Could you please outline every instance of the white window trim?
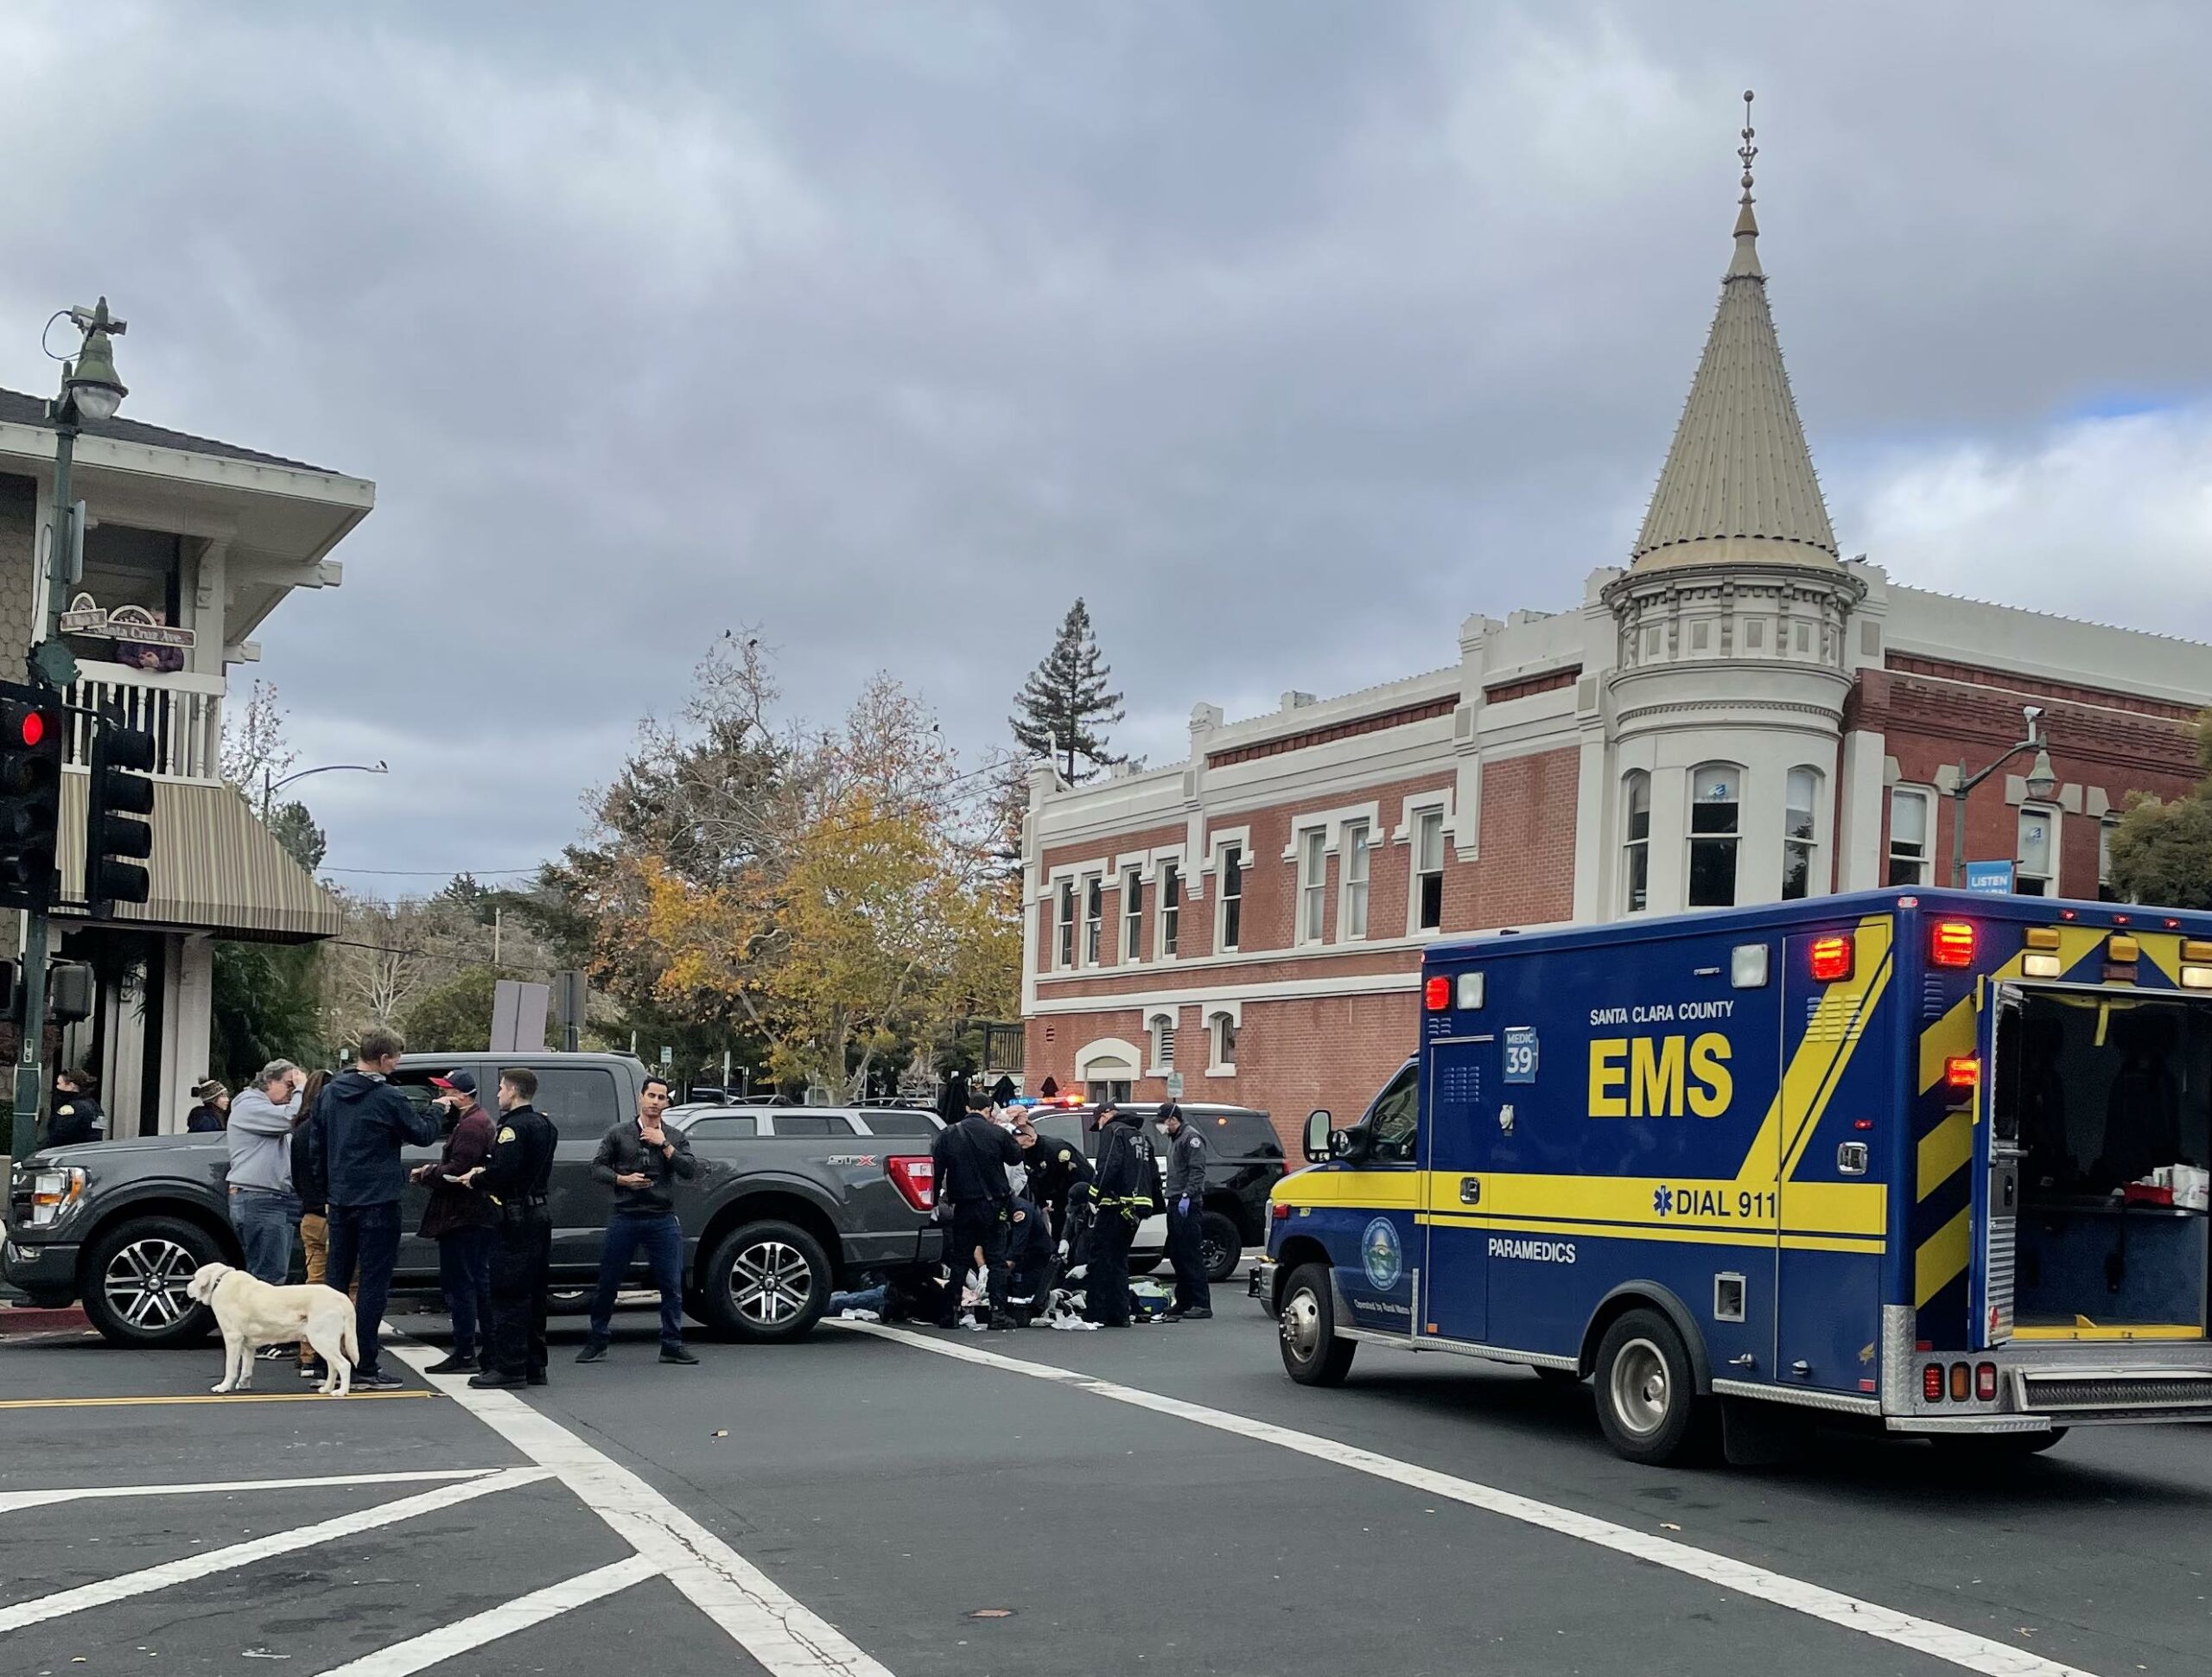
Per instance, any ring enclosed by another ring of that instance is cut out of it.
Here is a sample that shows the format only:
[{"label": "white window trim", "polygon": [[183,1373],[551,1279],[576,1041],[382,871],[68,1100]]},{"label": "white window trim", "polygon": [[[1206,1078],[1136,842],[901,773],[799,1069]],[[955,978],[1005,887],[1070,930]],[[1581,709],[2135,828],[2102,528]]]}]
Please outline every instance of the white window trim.
[{"label": "white window trim", "polygon": [[1166,868],[1173,865],[1179,882],[1178,924],[1177,942],[1179,946],[1192,899],[1189,873],[1184,867],[1180,848],[1153,852],[1153,871],[1149,882],[1154,886],[1154,902],[1149,912],[1154,929],[1154,963],[1172,966],[1181,957],[1166,950],[1165,935],[1166,906],[1164,886]]},{"label": "white window trim", "polygon": [[[1071,878],[1058,880],[1047,900],[1052,926],[1050,959],[1045,969],[1057,974],[1079,970],[1081,906],[1079,881]],[[1061,932],[1064,923],[1067,931],[1065,941],[1066,959],[1063,960]],[[1063,923],[1059,912],[1064,901],[1069,911],[1068,919]]]},{"label": "white window trim", "polygon": [[[1079,969],[1096,970],[1104,964],[1099,957],[1103,947],[1103,929],[1107,916],[1105,899],[1106,874],[1097,873],[1086,876],[1077,882],[1077,965]],[[1094,882],[1098,886],[1100,896],[1098,923],[1098,951],[1093,951],[1090,932],[1092,924],[1089,912],[1090,889]]]},{"label": "white window trim", "polygon": [[1241,1032],[1241,1000],[1208,1002],[1203,1007],[1203,1026],[1208,1059],[1206,1071],[1209,1076],[1235,1075],[1236,1065],[1234,1060],[1223,1060],[1218,1058],[1219,1038],[1217,1022],[1226,1018],[1235,1030]]},{"label": "white window trim", "polygon": [[[1826,809],[1834,800],[1827,790],[1828,774],[1817,765],[1800,762],[1789,766],[1783,772],[1783,877],[1777,880],[1777,900],[1783,900],[1778,893],[1786,878],[1788,860],[1793,846],[1802,846],[1808,854],[1807,899],[1831,894],[1828,882],[1822,878],[1822,859],[1827,848]],[[1812,780],[1811,833],[1808,839],[1794,840],[1788,833],[1789,799],[1788,792],[1789,778],[1801,772],[1808,775]]]},{"label": "white window trim", "polygon": [[[1653,839],[1652,821],[1655,808],[1652,771],[1640,766],[1631,766],[1620,773],[1620,787],[1618,874],[1618,905],[1621,917],[1651,912],[1651,860]],[[1645,831],[1643,839],[1630,839],[1626,829],[1633,813],[1630,785],[1638,777],[1643,778],[1645,797]],[[1642,907],[1633,906],[1630,863],[1635,849],[1640,845],[1643,857],[1645,899]]]},{"label": "white window trim", "polygon": [[[1325,829],[1309,827],[1300,832],[1295,880],[1294,947],[1306,949],[1322,947],[1325,943],[1328,866],[1332,850],[1327,842]],[[1308,931],[1307,901],[1310,892],[1318,892],[1322,909],[1319,924]],[[1322,841],[1317,850],[1310,842],[1318,839]],[[1316,872],[1309,877],[1309,860]]]},{"label": "white window trim", "polygon": [[[1350,872],[1353,849],[1347,841],[1339,862],[1337,910],[1337,943],[1365,943],[1372,921],[1373,888],[1375,873],[1374,859],[1381,841],[1376,829],[1372,825],[1366,827],[1365,856],[1368,873],[1364,881],[1354,881]],[[1348,931],[1353,888],[1356,883],[1366,892],[1361,916],[1362,929],[1356,933]],[[1358,824],[1350,821],[1344,825],[1347,835]]]},{"label": "white window trim", "polygon": [[[1093,1039],[1077,1051],[1073,1062],[1073,1077],[1077,1083],[1093,1081],[1091,1072],[1100,1060],[1121,1061],[1129,1069],[1126,1075],[1134,1077],[1144,1063],[1145,1054],[1137,1045],[1124,1039],[1109,1037]],[[1124,1073],[1117,1064],[1103,1081],[1110,1081]]]},{"label": "white window trim", "polygon": [[1173,1057],[1163,1058],[1157,1052],[1160,1045],[1159,1026],[1164,1023],[1175,1036],[1179,1048],[1179,1008],[1160,1007],[1147,1009],[1144,1016],[1145,1044],[1147,1064],[1146,1076],[1162,1077],[1172,1075],[1177,1067]]},{"label": "white window trim", "polygon": [[2034,876],[2045,880],[2045,898],[2057,898],[2063,895],[2061,886],[2063,831],[2062,810],[2056,804],[2026,803],[2018,807],[2014,825],[2015,840],[2013,858],[2016,880],[2024,873],[2019,855],[2020,840],[2018,829],[2020,820],[2031,816],[2041,816],[2048,821],[2050,827],[2049,848],[2050,872],[2046,875]]},{"label": "white window trim", "polygon": [[1299,860],[1302,835],[1318,827],[1324,830],[1324,855],[1334,855],[1340,850],[1344,827],[1349,822],[1365,821],[1372,843],[1381,827],[1378,801],[1372,800],[1337,809],[1295,813],[1291,816],[1289,835],[1281,860],[1292,864]]},{"label": "white window trim", "polygon": [[[1400,822],[1389,835],[1389,843],[1407,848],[1407,902],[1405,937],[1426,941],[1442,936],[1441,923],[1437,928],[1423,928],[1419,924],[1420,896],[1417,836],[1421,818],[1433,812],[1441,816],[1442,869],[1446,874],[1456,842],[1453,814],[1453,790],[1448,786],[1408,796],[1403,799]],[[1370,911],[1372,905],[1372,871],[1370,864]]]},{"label": "white window trim", "polygon": [[[1218,830],[1209,836],[1209,846],[1204,873],[1216,879],[1211,918],[1211,948],[1215,955],[1243,951],[1241,924],[1239,943],[1231,950],[1224,947],[1223,940],[1227,899],[1218,883],[1224,851],[1235,847],[1241,852],[1243,871],[1249,875],[1252,857],[1249,827]],[[1241,905],[1244,896],[1241,889],[1238,900]]]},{"label": "white window trim", "polygon": [[1885,788],[1885,836],[1881,862],[1881,879],[1886,886],[1894,858],[1895,825],[1895,800],[1899,793],[1920,798],[1927,816],[1923,823],[1922,877],[1917,883],[1923,889],[1934,883],[1936,845],[1937,814],[1941,807],[1936,789],[1915,783],[1899,782]]},{"label": "white window trim", "polygon": [[[1140,963],[1144,912],[1142,902],[1144,880],[1141,863],[1134,858],[1124,858],[1118,866],[1116,878],[1117,937],[1117,964],[1126,966]],[[1128,937],[1130,918],[1128,903],[1129,878],[1133,873],[1137,876],[1139,906],[1137,937]]]},{"label": "white window trim", "polygon": [[[1699,842],[1723,840],[1734,843],[1734,887],[1730,904],[1701,905],[1707,907],[1741,906],[1744,898],[1745,850],[1745,817],[1748,804],[1748,770],[1746,765],[1726,759],[1705,759],[1685,770],[1689,783],[1684,804],[1682,823],[1683,905],[1688,910],[1694,873],[1694,846]],[[1729,834],[1699,834],[1694,828],[1697,801],[1695,782],[1698,773],[1707,767],[1733,771],[1738,784],[1734,803],[1736,828]]]}]

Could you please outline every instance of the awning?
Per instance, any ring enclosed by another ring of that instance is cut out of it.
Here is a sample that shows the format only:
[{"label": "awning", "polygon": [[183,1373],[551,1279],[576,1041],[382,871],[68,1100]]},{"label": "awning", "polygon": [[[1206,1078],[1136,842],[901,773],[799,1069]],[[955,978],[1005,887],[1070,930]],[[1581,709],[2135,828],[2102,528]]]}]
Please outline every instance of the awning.
[{"label": "awning", "polygon": [[[156,779],[149,902],[116,906],[115,922],[205,931],[235,938],[294,943],[335,937],[341,927],[336,901],[277,844],[238,792],[229,785]],[[60,869],[66,897],[81,894],[88,774],[68,769],[62,776]]]}]

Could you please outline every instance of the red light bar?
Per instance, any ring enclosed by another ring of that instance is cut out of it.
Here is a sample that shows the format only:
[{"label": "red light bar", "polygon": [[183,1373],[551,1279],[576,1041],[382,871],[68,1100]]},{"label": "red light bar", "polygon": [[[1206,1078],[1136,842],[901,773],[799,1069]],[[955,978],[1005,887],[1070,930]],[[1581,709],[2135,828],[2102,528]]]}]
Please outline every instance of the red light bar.
[{"label": "red light bar", "polygon": [[1426,1010],[1432,1013],[1447,1010],[1451,1005],[1452,987],[1451,980],[1446,975],[1439,975],[1427,977],[1424,986],[1424,1005]]},{"label": "red light bar", "polygon": [[1955,1056],[1947,1058],[1945,1064],[1945,1081],[1949,1087],[1958,1089],[1971,1089],[1978,1086],[1980,1076],[1980,1063],[1977,1056]]},{"label": "red light bar", "polygon": [[1847,979],[1852,975],[1854,958],[1854,940],[1847,935],[1835,934],[1817,937],[1811,943],[1809,953],[1810,975],[1815,981],[1826,982]]},{"label": "red light bar", "polygon": [[1935,923],[1930,934],[1929,958],[1936,966],[1955,969],[1968,968],[1974,960],[1978,944],[1978,932],[1974,924],[1967,921],[1946,920]]},{"label": "red light bar", "polygon": [[1944,1395],[1944,1368],[1941,1363],[1930,1363],[1923,1366],[1923,1401],[1932,1403],[1941,1402]]}]

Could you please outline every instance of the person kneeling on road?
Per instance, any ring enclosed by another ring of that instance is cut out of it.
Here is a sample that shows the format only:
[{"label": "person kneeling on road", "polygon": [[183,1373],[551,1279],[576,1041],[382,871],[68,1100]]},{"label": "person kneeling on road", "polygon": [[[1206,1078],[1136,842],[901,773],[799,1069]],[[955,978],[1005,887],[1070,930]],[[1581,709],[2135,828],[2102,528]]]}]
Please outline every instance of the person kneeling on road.
[{"label": "person kneeling on road", "polygon": [[1008,1236],[1010,1274],[1007,1305],[1012,1314],[1027,1325],[1048,1298],[1056,1262],[1055,1248],[1051,1228],[1041,1210],[1028,1200],[1017,1197],[1012,1204]]},{"label": "person kneeling on road", "polygon": [[616,1204],[605,1236],[587,1343],[575,1359],[580,1364],[599,1362],[607,1355],[615,1299],[638,1248],[645,1249],[659,1295],[661,1363],[690,1365],[699,1360],[685,1348],[683,1338],[683,1229],[676,1213],[670,1185],[674,1178],[695,1178],[701,1169],[682,1130],[666,1131],[661,1121],[671,1101],[671,1083],[658,1075],[648,1075],[641,1084],[637,1116],[612,1127],[601,1140],[591,1169],[594,1179],[613,1189]]},{"label": "person kneeling on road", "polygon": [[1201,1132],[1187,1121],[1178,1103],[1171,1100],[1159,1108],[1158,1121],[1170,1147],[1166,1188],[1168,1229],[1167,1251],[1174,1274],[1174,1298],[1166,1321],[1211,1318],[1210,1286],[1203,1249],[1203,1204],[1207,1176],[1205,1140]]}]

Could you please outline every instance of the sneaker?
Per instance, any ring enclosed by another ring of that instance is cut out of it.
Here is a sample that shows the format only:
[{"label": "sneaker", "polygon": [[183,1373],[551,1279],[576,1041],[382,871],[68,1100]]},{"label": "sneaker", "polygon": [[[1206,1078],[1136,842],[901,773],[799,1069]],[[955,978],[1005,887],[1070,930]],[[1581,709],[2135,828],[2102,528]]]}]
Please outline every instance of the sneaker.
[{"label": "sneaker", "polygon": [[388,1371],[379,1369],[372,1372],[356,1372],[351,1382],[351,1389],[356,1391],[394,1391],[405,1388],[406,1382]]},{"label": "sneaker", "polygon": [[289,1344],[272,1344],[263,1348],[257,1355],[257,1360],[273,1361],[296,1359],[297,1350],[296,1345]]},{"label": "sneaker", "polygon": [[697,1366],[699,1359],[682,1345],[672,1347],[663,1346],[659,1353],[658,1361],[663,1363]]},{"label": "sneaker", "polygon": [[471,1376],[467,1383],[471,1388],[480,1389],[499,1389],[519,1387],[526,1383],[523,1380],[500,1373],[487,1371]]},{"label": "sneaker", "polygon": [[439,1362],[429,1366],[424,1372],[430,1375],[442,1375],[480,1370],[480,1361],[474,1356],[454,1351]]},{"label": "sneaker", "polygon": [[574,1360],[579,1364],[594,1363],[605,1360],[608,1354],[609,1345],[605,1343],[588,1343]]},{"label": "sneaker", "polygon": [[1185,1311],[1171,1311],[1160,1318],[1165,1322],[1176,1323],[1185,1321],[1211,1319],[1212,1312],[1207,1307]]}]

